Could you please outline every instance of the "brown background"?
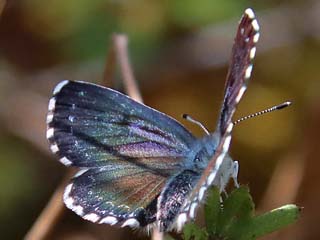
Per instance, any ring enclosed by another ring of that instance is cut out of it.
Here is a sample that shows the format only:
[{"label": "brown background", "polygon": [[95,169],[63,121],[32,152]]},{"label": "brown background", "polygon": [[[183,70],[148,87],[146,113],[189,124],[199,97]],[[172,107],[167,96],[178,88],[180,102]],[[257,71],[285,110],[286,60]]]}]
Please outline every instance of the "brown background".
[{"label": "brown background", "polygon": [[[240,182],[249,186],[259,213],[289,203],[295,203],[304,208],[301,217],[296,224],[264,239],[320,239],[319,217],[320,213],[319,169],[320,165],[320,93],[319,67],[320,47],[320,5],[318,1],[236,1],[209,0],[165,1],[104,1],[100,0],[62,1],[19,0],[15,1],[0,1],[0,7],[3,11],[0,21],[0,228],[2,239],[21,239],[32,226],[67,171],[49,152],[45,136],[45,117],[53,86],[63,79],[79,79],[99,83],[102,79],[106,56],[111,44],[111,33],[122,32],[129,34],[131,60],[145,103],[174,117],[185,124],[195,135],[200,136],[204,133],[193,125],[181,119],[182,113],[188,113],[206,125],[210,130],[214,130],[221,101],[228,60],[237,23],[246,7],[254,7],[261,29],[261,34],[251,82],[234,119],[290,99],[294,104],[288,109],[241,123],[234,129],[231,154],[240,164]],[[52,229],[49,239],[112,239],[139,238],[140,234],[134,233],[130,230],[97,225],[85,221],[66,209]],[[120,75],[116,74],[115,87],[121,87]]]}]

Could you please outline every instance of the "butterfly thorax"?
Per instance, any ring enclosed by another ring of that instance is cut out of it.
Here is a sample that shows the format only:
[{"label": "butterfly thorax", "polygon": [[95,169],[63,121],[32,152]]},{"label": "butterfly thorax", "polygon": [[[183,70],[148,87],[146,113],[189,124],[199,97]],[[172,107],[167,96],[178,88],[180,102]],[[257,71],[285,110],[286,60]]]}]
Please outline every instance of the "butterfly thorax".
[{"label": "butterfly thorax", "polygon": [[190,170],[197,172],[202,172],[206,167],[211,157],[214,155],[216,147],[218,143],[219,139],[218,135],[214,133],[203,137],[204,138],[199,138],[195,141],[191,147],[187,157],[185,161],[183,162],[184,166],[183,167]]},{"label": "butterfly thorax", "polygon": [[[216,152],[216,149],[219,143],[220,139],[218,133],[214,132],[213,134],[207,135],[202,138],[198,138],[194,143],[188,155],[188,158],[184,162],[184,167],[186,170],[190,170],[200,175],[202,174],[207,167],[209,162],[212,158]],[[219,187],[222,192],[229,181],[229,180],[237,169],[235,169],[235,164],[231,157],[227,153],[220,167],[216,169],[217,176],[212,184]]]}]

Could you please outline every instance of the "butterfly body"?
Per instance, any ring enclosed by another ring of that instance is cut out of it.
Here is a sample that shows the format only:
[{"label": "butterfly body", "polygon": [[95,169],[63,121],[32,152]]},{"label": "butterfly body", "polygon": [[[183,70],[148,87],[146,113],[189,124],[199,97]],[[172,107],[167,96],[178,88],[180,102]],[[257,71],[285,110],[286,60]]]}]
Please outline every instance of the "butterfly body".
[{"label": "butterfly body", "polygon": [[[206,136],[202,138],[196,139],[185,159],[179,169],[179,172],[169,178],[158,199],[157,216],[160,231],[166,231],[175,227],[179,228],[174,224],[188,196],[199,180],[202,174],[215,152],[218,141],[218,135],[214,133]],[[234,167],[234,163],[230,157],[226,156],[222,164],[212,185],[218,186],[222,192],[233,174],[238,175],[233,171],[238,169]]]},{"label": "butterfly body", "polygon": [[232,56],[231,66],[229,70],[221,113],[216,131],[197,139],[187,129],[174,119],[156,110],[135,101],[127,96],[112,89],[85,82],[65,80],[57,85],[49,102],[47,121],[47,137],[52,152],[56,154],[64,165],[77,167],[81,170],[74,176],[64,193],[64,201],[66,206],[85,219],[96,223],[122,226],[143,227],[154,224],[161,231],[168,231],[175,227],[179,230],[187,220],[195,217],[195,210],[203,199],[208,188],[213,185],[218,186],[222,192],[231,177],[236,180],[238,169],[238,163],[233,161],[227,153],[231,138],[232,123],[231,118],[238,103],[246,88],[246,83],[250,76],[258,31],[258,26],[251,9],[247,9],[239,25]]},{"label": "butterfly body", "polygon": [[[188,170],[192,171],[196,173],[200,176],[207,167],[212,157],[215,153],[217,147],[220,140],[218,132],[215,132],[211,134],[198,139],[196,139],[185,159],[182,166],[184,169],[182,170]],[[230,156],[227,153],[222,164],[218,172],[213,185],[219,186],[222,191],[228,182],[231,176],[234,172],[234,163]]]}]

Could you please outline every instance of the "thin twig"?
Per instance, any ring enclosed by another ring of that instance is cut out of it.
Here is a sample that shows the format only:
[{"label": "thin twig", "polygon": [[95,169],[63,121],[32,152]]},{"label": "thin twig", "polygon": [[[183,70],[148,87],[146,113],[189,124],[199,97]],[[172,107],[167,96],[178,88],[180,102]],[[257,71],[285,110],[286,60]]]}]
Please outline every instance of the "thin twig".
[{"label": "thin twig", "polygon": [[152,237],[151,235],[152,240],[163,240],[164,236],[163,232],[159,232],[159,230],[155,227],[154,229],[153,227]]},{"label": "thin twig", "polygon": [[71,177],[75,174],[75,169],[68,170],[68,171],[63,180],[58,186],[46,206],[37,219],[30,230],[25,237],[25,240],[44,239],[50,234],[54,227],[61,217],[64,210],[62,199],[65,186],[69,182]]},{"label": "thin twig", "polygon": [[0,0],[0,16],[1,16],[5,7],[7,1],[5,0]]},{"label": "thin twig", "polygon": [[124,81],[124,86],[126,91],[129,96],[139,102],[142,102],[142,97],[141,95],[135,79],[133,73],[130,63],[128,53],[128,47],[127,49],[128,41],[127,36],[123,34],[114,34],[113,39],[113,40],[115,47],[117,58],[120,67],[123,83]]},{"label": "thin twig", "polygon": [[103,75],[103,79],[101,83],[101,85],[106,86],[111,86],[112,84],[112,78],[114,75],[114,74],[116,67],[116,45],[114,41],[114,39],[111,40],[113,40],[112,45],[108,53],[106,61]]},{"label": "thin twig", "polygon": [[260,204],[259,205],[258,211],[262,212],[273,208],[282,204],[293,202],[296,200],[298,194],[300,189],[303,182],[303,178],[305,174],[305,162],[302,160],[306,158],[304,150],[300,145],[297,152],[291,153],[280,160],[277,164],[268,185]]}]

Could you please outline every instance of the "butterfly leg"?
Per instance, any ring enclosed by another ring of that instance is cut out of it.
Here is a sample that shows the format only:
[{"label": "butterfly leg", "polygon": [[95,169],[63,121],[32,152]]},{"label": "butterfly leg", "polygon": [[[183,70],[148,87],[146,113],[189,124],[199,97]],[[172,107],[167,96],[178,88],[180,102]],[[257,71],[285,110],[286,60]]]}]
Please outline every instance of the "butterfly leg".
[{"label": "butterfly leg", "polygon": [[[237,178],[238,177],[239,165],[238,161],[234,161],[233,160],[232,165],[231,169],[232,167],[231,178],[233,179],[235,187],[238,188],[239,188],[240,185],[239,184]],[[228,197],[228,194],[226,190],[225,191],[225,186],[223,185],[221,185],[220,190],[220,192],[224,194],[225,197]],[[220,197],[220,201],[222,204],[223,200],[222,196],[220,196]],[[220,177],[220,182],[223,182],[223,176]]]},{"label": "butterfly leg", "polygon": [[[220,192],[223,193],[225,199],[226,198],[228,197],[228,194],[226,190],[224,189]],[[223,197],[220,193],[220,202],[222,205],[223,201]]]},{"label": "butterfly leg", "polygon": [[232,172],[231,176],[234,182],[235,187],[238,188],[239,188],[240,184],[239,186],[238,180],[237,177],[238,179],[239,165],[238,161],[234,161],[233,164],[232,168]]}]

